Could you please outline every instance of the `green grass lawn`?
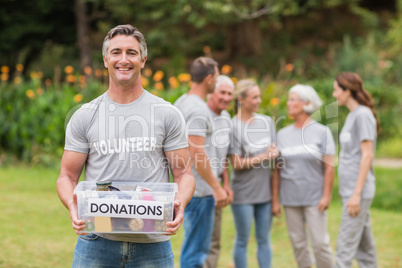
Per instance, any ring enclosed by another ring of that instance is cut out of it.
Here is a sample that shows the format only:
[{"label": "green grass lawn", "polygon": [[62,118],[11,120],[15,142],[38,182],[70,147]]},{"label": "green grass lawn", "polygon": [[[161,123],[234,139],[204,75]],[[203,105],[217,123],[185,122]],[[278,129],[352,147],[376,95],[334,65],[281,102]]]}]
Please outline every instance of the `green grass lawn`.
[{"label": "green grass lawn", "polygon": [[[71,267],[72,257],[77,236],[72,228],[68,212],[59,200],[55,188],[58,170],[49,169],[19,167],[0,168],[0,187],[4,190],[0,195],[0,227],[0,241],[1,245],[0,256],[0,267]],[[402,185],[401,169],[376,169],[377,181],[377,196],[373,204],[372,213],[372,222],[377,248],[379,267],[402,267],[402,214],[398,211],[401,198],[400,190]],[[285,220],[283,215],[281,219],[274,219],[272,231],[273,267],[296,267],[287,233]],[[222,232],[222,247],[221,256],[218,267],[234,267],[232,259],[232,249],[235,233],[233,221],[230,208],[224,208]],[[335,198],[331,205],[329,212],[329,230],[331,237],[331,243],[334,250],[340,220],[341,208],[339,199]],[[249,267],[258,267],[256,259],[256,240],[251,236],[248,251]],[[172,243],[176,261],[178,268],[183,231],[182,230],[172,238]]]}]

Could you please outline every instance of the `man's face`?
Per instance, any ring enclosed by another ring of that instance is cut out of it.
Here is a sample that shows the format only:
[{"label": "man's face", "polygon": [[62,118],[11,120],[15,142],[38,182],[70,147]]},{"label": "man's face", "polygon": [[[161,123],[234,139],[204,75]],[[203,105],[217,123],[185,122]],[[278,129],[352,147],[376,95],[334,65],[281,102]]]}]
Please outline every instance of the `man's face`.
[{"label": "man's face", "polygon": [[140,79],[140,73],[145,64],[146,58],[141,62],[141,56],[139,43],[136,38],[131,36],[121,35],[117,35],[110,40],[109,47],[107,53],[107,60],[104,56],[104,64],[107,69],[108,67],[109,74],[111,81],[117,85],[128,85],[135,82],[138,79]]},{"label": "man's face", "polygon": [[232,86],[225,84],[221,84],[214,92],[210,94],[209,98],[212,105],[212,108],[214,108],[220,111],[228,109],[232,100],[233,100],[233,90]]},{"label": "man's face", "polygon": [[213,93],[215,89],[216,81],[217,83],[217,78],[219,75],[219,70],[215,65],[215,72],[211,77],[208,84],[208,93]]}]

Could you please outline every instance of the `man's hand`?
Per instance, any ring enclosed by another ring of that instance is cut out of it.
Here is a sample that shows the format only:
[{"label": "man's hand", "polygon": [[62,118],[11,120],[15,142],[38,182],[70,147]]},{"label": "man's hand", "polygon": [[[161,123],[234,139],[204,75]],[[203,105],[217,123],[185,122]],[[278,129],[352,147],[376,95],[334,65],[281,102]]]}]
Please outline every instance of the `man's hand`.
[{"label": "man's hand", "polygon": [[78,217],[77,197],[77,196],[74,192],[73,197],[73,198],[69,205],[68,210],[69,208],[70,216],[71,220],[73,229],[75,230],[76,234],[82,235],[88,233],[79,233],[86,227],[85,225],[85,221],[83,220],[79,220]]},{"label": "man's hand", "polygon": [[277,217],[281,217],[281,209],[280,204],[278,200],[272,200],[271,213],[275,216]]},{"label": "man's hand", "polygon": [[228,196],[226,192],[223,188],[219,186],[215,189],[213,189],[213,196],[215,200],[215,206],[218,207],[223,207],[227,205],[228,203]]},{"label": "man's hand", "polygon": [[225,185],[225,183],[223,187],[225,191],[226,192],[228,197],[227,198],[227,205],[231,204],[232,203],[234,198],[234,194],[230,186],[229,185]]},{"label": "man's hand", "polygon": [[167,227],[168,227],[165,231],[169,233],[164,235],[175,235],[179,229],[182,223],[183,223],[184,213],[185,206],[178,200],[175,200],[174,205],[174,217],[173,221],[167,222]]}]

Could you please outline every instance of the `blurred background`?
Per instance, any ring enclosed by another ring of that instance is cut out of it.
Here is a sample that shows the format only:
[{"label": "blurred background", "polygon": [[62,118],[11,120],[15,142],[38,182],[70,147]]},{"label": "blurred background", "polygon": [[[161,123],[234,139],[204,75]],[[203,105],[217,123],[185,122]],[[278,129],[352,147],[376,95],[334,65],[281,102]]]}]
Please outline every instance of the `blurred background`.
[{"label": "blurred background", "polygon": [[[336,142],[347,112],[346,108],[337,106],[332,94],[334,77],[341,71],[356,71],[363,78],[365,87],[373,96],[382,126],[378,139],[376,157],[387,167],[375,165],[376,182],[376,194],[371,211],[379,262],[377,267],[402,267],[402,237],[400,205],[402,201],[402,160],[402,52],[402,0],[144,0],[0,0],[0,186],[3,190],[0,195],[0,240],[3,246],[0,252],[0,267],[70,267],[77,237],[72,229],[68,212],[60,202],[55,189],[64,143],[65,127],[74,110],[108,90],[108,72],[103,66],[101,48],[104,37],[110,29],[119,24],[132,24],[145,34],[148,45],[148,59],[141,78],[143,87],[151,93],[173,102],[190,88],[189,65],[198,56],[210,56],[218,61],[220,72],[229,76],[235,81],[246,77],[256,79],[262,91],[262,102],[259,112],[272,116],[279,129],[292,122],[286,111],[287,90],[296,83],[312,84],[325,104],[313,118],[330,127],[333,132]],[[273,267],[281,268],[296,267],[284,217],[274,219],[272,233]],[[218,267],[233,268],[232,250],[235,233],[230,207],[223,212],[222,249]],[[338,193],[338,181],[336,177],[328,222],[331,244],[335,250],[342,206]],[[171,239],[177,268],[183,236],[181,231]],[[248,250],[248,267],[257,267],[255,240],[252,236]],[[233,115],[233,107],[228,111]]]},{"label": "blurred background", "polygon": [[[133,24],[146,36],[149,53],[142,79],[143,86],[152,93],[172,102],[189,88],[189,66],[196,57],[206,55],[219,61],[221,73],[229,75],[234,81],[250,76],[258,81],[263,93],[262,113],[268,114],[278,119],[278,129],[289,123],[286,112],[287,90],[296,83],[305,83],[314,86],[327,106],[333,103],[332,86],[335,76],[342,71],[352,71],[360,74],[375,100],[383,130],[380,134],[377,156],[398,158],[402,157],[402,123],[399,117],[402,112],[402,99],[400,87],[402,80],[402,52],[402,0],[205,0],[201,1],[189,0],[74,0],[0,0],[0,166],[21,161],[36,165],[57,166],[63,150],[65,124],[72,112],[81,104],[91,100],[104,92],[108,86],[108,74],[103,66],[101,48],[103,40],[109,29],[119,24]],[[319,119],[322,123],[334,125],[334,136],[341,127],[347,110],[340,108],[337,116],[327,116],[324,106]]]}]

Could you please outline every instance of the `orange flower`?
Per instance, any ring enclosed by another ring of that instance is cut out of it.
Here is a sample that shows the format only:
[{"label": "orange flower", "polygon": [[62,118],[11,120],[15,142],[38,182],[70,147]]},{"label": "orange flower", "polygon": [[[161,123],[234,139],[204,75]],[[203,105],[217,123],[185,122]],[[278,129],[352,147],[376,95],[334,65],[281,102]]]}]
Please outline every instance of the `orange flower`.
[{"label": "orange flower", "polygon": [[15,77],[13,81],[15,85],[19,85],[20,84],[22,80],[21,77],[17,76],[18,77]]},{"label": "orange flower", "polygon": [[42,88],[38,88],[37,90],[36,88],[36,94],[39,96],[43,94],[43,89]]},{"label": "orange flower", "polygon": [[211,48],[208,46],[204,46],[203,49],[204,54],[209,54],[211,52]]},{"label": "orange flower", "polygon": [[145,68],[143,74],[144,72],[144,76],[148,77],[152,76],[153,73],[151,69],[150,68],[146,68],[146,70]]},{"label": "orange flower", "polygon": [[222,65],[221,72],[223,75],[226,75],[232,72],[232,67],[229,65],[224,65],[223,67]]},{"label": "orange flower", "polygon": [[45,85],[47,86],[51,86],[52,82],[53,81],[49,78],[45,79]]},{"label": "orange flower", "polygon": [[2,73],[0,77],[1,80],[3,81],[7,81],[9,77],[10,76],[6,73]]},{"label": "orange flower", "polygon": [[286,71],[291,72],[294,68],[293,64],[289,64],[291,63],[287,64],[286,63],[285,69]]},{"label": "orange flower", "polygon": [[35,94],[33,90],[29,89],[26,91],[26,96],[31,99],[34,99],[35,98]]},{"label": "orange flower", "polygon": [[10,69],[8,66],[3,65],[2,67],[1,65],[1,72],[5,74],[9,73]]},{"label": "orange flower", "polygon": [[273,98],[270,100],[270,104],[273,106],[275,106],[279,104],[280,102],[279,98]]},{"label": "orange flower", "polygon": [[102,76],[102,70],[98,69],[96,69],[95,72],[95,76],[99,78],[100,77]]},{"label": "orange flower", "polygon": [[84,73],[89,76],[90,75],[92,74],[92,68],[90,66],[86,66],[84,69]]},{"label": "orange flower", "polygon": [[160,91],[163,90],[164,87],[163,84],[164,83],[158,82],[156,83],[154,84],[156,85],[154,85],[156,89]]},{"label": "orange flower", "polygon": [[22,72],[24,68],[25,67],[21,64],[17,64],[16,66],[16,70],[20,72]]},{"label": "orange flower", "polygon": [[86,81],[86,77],[82,75],[80,75],[79,78],[79,82],[81,83],[85,83]]},{"label": "orange flower", "polygon": [[237,83],[238,79],[235,77],[231,77],[232,82],[235,84]]},{"label": "orange flower", "polygon": [[163,71],[159,70],[153,75],[153,80],[156,82],[160,82],[164,76],[164,75]]},{"label": "orange flower", "polygon": [[191,79],[191,75],[187,73],[183,73],[178,75],[178,79],[181,83],[185,83],[190,81]]},{"label": "orange flower", "polygon": [[141,83],[143,88],[144,86],[144,88],[148,86],[149,82],[147,78],[143,76],[141,76]]},{"label": "orange flower", "polygon": [[67,75],[66,80],[66,81],[70,83],[74,83],[76,81],[76,77],[74,75],[71,74]]},{"label": "orange flower", "polygon": [[38,76],[36,72],[34,71],[33,70],[30,74],[31,79],[33,79],[33,80],[38,78]]},{"label": "orange flower", "polygon": [[64,70],[66,74],[72,74],[74,72],[74,68],[71,66],[69,65],[65,67]]},{"label": "orange flower", "polygon": [[177,77],[170,77],[168,81],[169,81],[170,87],[173,89],[177,88],[179,84],[177,79],[175,78]]},{"label": "orange flower", "polygon": [[83,98],[82,94],[76,94],[73,99],[75,103],[78,103],[82,101],[83,99]]}]

